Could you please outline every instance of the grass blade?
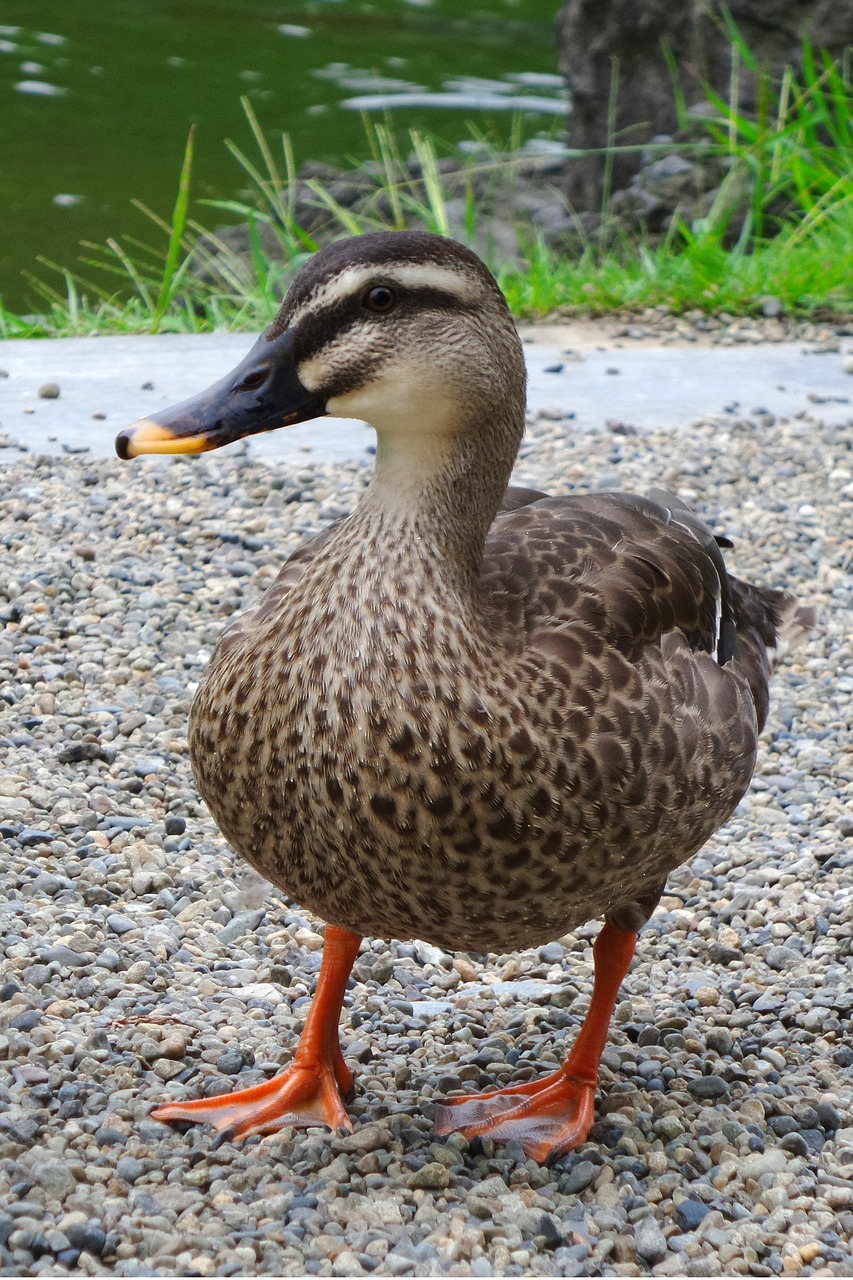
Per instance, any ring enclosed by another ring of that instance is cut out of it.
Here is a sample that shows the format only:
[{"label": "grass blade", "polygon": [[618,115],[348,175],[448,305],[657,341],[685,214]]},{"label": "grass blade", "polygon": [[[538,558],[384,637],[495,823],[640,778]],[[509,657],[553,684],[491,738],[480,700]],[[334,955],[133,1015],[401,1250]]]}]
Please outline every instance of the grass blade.
[{"label": "grass blade", "polygon": [[348,209],[339,204],[325,188],[317,180],[308,180],[306,186],[317,198],[321,206],[325,207],[337,220],[343,228],[351,235],[356,236],[362,234],[363,228],[357,217]]},{"label": "grass blade", "polygon": [[111,238],[105,242],[118,259],[127,275],[133,283],[144,304],[153,316],[155,310],[155,306],[153,298],[138,272],[135,264],[118,242]]},{"label": "grass blade", "polygon": [[432,230],[438,234],[445,236],[450,234],[449,217],[435,148],[431,141],[415,131],[410,131],[410,136],[415,153],[421,167],[421,173],[429,214],[428,224]]},{"label": "grass blade", "polygon": [[188,212],[193,157],[195,125],[192,125],[189,132],[179,182],[178,193],[174,209],[165,263],[158,296],[152,318],[151,333],[157,333],[170,303],[176,292],[180,280],[185,273],[184,269],[178,270],[178,259],[180,254]]}]

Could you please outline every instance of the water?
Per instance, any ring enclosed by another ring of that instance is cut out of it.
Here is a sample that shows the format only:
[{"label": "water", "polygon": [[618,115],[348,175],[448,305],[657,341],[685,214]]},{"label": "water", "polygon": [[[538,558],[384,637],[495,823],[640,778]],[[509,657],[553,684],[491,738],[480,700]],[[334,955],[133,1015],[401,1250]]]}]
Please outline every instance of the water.
[{"label": "water", "polygon": [[[249,152],[253,143],[238,99],[246,94],[269,137],[289,131],[297,158],[337,161],[367,153],[362,111],[381,119],[388,108],[399,131],[420,126],[452,142],[470,136],[470,124],[508,138],[514,111],[522,113],[527,137],[559,129],[566,102],[556,68],[553,22],[558,0],[372,0],[170,0],[6,0],[0,10],[0,191],[4,227],[0,250],[0,296],[9,307],[24,309],[38,305],[21,272],[51,276],[36,260],[40,254],[66,266],[79,265],[80,242],[128,234],[151,240],[151,225],[130,203],[135,196],[168,219],[173,206],[182,155],[190,124],[197,123],[194,197],[234,197],[241,191],[243,174],[222,143],[229,136]],[[219,213],[196,206],[193,212],[209,226],[223,219]]]}]

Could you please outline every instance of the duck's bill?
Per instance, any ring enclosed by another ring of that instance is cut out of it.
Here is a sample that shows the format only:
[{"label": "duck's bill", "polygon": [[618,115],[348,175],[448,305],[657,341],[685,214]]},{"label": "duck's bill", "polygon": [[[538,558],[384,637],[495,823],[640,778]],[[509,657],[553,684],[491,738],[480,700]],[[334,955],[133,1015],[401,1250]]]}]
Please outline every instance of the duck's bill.
[{"label": "duck's bill", "polygon": [[230,374],[200,394],[141,420],[118,434],[115,444],[117,455],[125,460],[144,454],[186,453],[194,454],[216,449],[250,435],[266,432],[324,415],[326,411],[323,401],[303,385],[298,376],[294,359],[292,334],[286,331],[269,342],[263,335]]}]

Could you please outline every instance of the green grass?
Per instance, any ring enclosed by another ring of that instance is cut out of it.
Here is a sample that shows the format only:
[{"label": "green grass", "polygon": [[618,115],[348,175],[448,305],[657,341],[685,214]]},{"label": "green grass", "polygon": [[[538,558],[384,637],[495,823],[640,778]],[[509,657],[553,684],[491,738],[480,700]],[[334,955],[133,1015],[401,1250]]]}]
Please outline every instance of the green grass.
[{"label": "green grass", "polygon": [[796,227],[749,251],[726,247],[718,236],[706,233],[694,235],[683,227],[678,244],[627,244],[602,254],[588,248],[578,261],[555,260],[554,255],[538,244],[530,252],[525,273],[502,271],[497,274],[514,314],[528,319],[556,312],[583,312],[599,314],[614,310],[636,312],[663,305],[675,313],[697,311],[748,315],[760,313],[764,297],[778,297],[791,316],[849,316],[853,310],[853,221],[829,223],[806,238],[798,237]]},{"label": "green grass", "polygon": [[[762,71],[729,14],[725,15],[732,47],[732,68],[728,100],[709,90],[706,98],[717,114],[698,120],[719,155],[726,157],[731,167],[714,209],[708,214],[708,229],[723,231],[734,207],[727,190],[746,200],[747,210],[738,241],[741,246],[760,245],[768,234],[790,228],[791,220],[798,222],[800,238],[826,220],[840,217],[848,226],[853,198],[853,91],[849,66],[838,66],[826,52],[818,56],[807,39],[802,46],[802,72],[797,76],[789,66],[777,86],[767,71]],[[757,79],[757,110],[752,116],[742,112],[739,101],[740,70],[743,65]]]},{"label": "green grass", "polygon": [[[853,92],[850,70],[804,45],[801,73],[787,69],[779,85],[757,71],[753,56],[729,18],[733,68],[728,99],[708,91],[712,114],[688,118],[677,80],[673,86],[683,123],[693,136],[685,152],[713,157],[728,170],[718,196],[702,222],[689,226],[675,220],[660,243],[624,234],[582,238],[574,256],[555,254],[529,228],[521,269],[491,261],[515,315],[528,317],[574,312],[641,311],[651,307],[747,315],[758,311],[765,296],[777,297],[791,316],[853,314]],[[280,138],[280,156],[263,134],[247,100],[243,102],[256,154],[226,142],[251,187],[243,201],[201,201],[219,222],[225,216],[248,227],[248,253],[236,254],[189,213],[194,137],[188,140],[171,222],[143,206],[157,238],[152,245],[130,238],[86,245],[80,271],[44,261],[54,280],[30,278],[39,314],[26,318],[0,307],[0,337],[260,328],[274,317],[291,275],[319,245],[295,217],[296,165],[287,136]],[[339,236],[414,225],[479,244],[489,240],[472,192],[474,179],[504,184],[513,180],[512,137],[509,158],[484,142],[474,157],[457,152],[449,175],[432,140],[411,131],[405,147],[418,158],[421,180],[411,178],[390,125],[366,125],[372,156],[373,192],[359,214],[341,206],[321,183],[308,183],[313,201]],[[750,117],[739,106],[742,68],[758,76],[758,111]],[[464,192],[462,221],[451,219],[449,197]],[[603,157],[605,171],[618,142],[614,137]]]}]

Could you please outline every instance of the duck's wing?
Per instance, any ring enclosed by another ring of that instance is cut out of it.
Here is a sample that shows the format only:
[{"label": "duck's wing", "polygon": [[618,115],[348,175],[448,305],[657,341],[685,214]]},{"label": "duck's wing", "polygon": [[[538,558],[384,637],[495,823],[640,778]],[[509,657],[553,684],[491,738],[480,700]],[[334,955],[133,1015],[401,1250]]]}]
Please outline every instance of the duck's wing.
[{"label": "duck's wing", "polygon": [[[635,932],[652,912],[665,882],[665,873],[695,851],[732,812],[752,774],[758,731],[766,716],[768,679],[777,638],[812,625],[813,618],[784,593],[763,590],[729,577],[714,533],[683,505],[660,494],[650,500],[617,493],[533,500],[497,518],[487,540],[481,596],[496,635],[501,627],[542,694],[550,717],[559,705],[565,731],[587,763],[574,782],[573,802],[621,806],[652,819],[659,846],[642,893],[615,899],[605,918],[619,928]],[[636,856],[641,857],[651,829],[639,823]],[[685,800],[676,817],[671,807],[675,794]],[[624,773],[629,758],[633,774]]]},{"label": "duck's wing", "polygon": [[497,517],[487,540],[482,582],[484,597],[502,609],[530,652],[571,662],[583,649],[607,644],[631,660],[649,646],[660,646],[670,634],[685,641],[687,653],[708,654],[720,668],[737,659],[750,686],[760,723],[767,704],[768,651],[774,648],[780,621],[792,615],[795,601],[783,593],[756,588],[729,575],[715,534],[679,500],[657,490],[652,498],[613,493],[532,499]]},{"label": "duck's wing", "polygon": [[535,502],[547,499],[549,495],[543,491],[519,486],[509,486],[506,491],[498,514],[506,514]]},{"label": "duck's wing", "polygon": [[571,623],[585,624],[624,651],[655,641],[677,627],[694,648],[712,651],[721,641],[723,616],[730,613],[728,578],[722,557],[710,531],[690,512],[690,525],[674,519],[672,509],[646,498],[606,493],[546,498],[522,503],[497,517],[487,540],[482,583],[486,591],[503,594],[523,609],[524,629],[530,638],[540,629]]}]

